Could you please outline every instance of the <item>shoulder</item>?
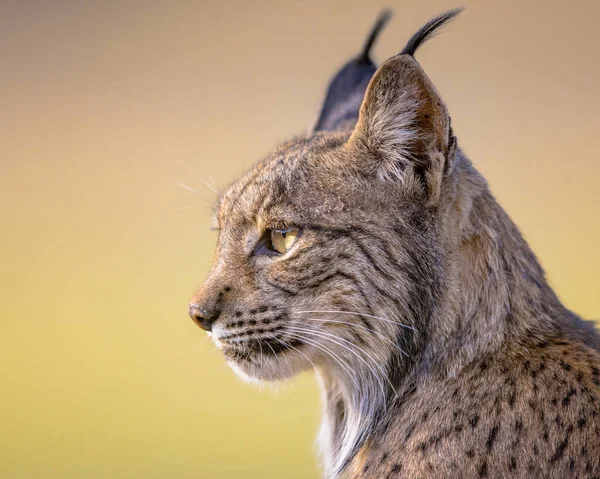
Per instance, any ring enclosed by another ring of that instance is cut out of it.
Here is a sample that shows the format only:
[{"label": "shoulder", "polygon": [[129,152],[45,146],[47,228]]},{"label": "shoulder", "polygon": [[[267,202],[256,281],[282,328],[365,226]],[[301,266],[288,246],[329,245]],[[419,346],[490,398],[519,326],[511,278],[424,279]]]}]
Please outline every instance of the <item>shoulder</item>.
[{"label": "shoulder", "polygon": [[361,467],[384,475],[396,471],[403,471],[396,477],[450,477],[459,472],[470,477],[529,477],[539,475],[547,477],[568,477],[600,472],[600,358],[599,353],[580,342],[556,338],[547,338],[518,345],[507,346],[497,354],[473,363],[456,377],[419,385],[409,399],[390,415],[388,424],[361,458]]}]

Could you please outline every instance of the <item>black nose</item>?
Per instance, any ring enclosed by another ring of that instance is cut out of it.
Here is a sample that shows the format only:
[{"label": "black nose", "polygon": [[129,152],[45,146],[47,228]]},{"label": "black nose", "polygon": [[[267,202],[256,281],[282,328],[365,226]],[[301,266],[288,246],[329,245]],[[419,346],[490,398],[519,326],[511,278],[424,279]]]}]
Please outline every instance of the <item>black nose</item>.
[{"label": "black nose", "polygon": [[207,311],[202,308],[197,303],[190,303],[188,311],[189,315],[196,324],[206,331],[211,331],[213,323],[218,319],[219,313],[215,311]]}]

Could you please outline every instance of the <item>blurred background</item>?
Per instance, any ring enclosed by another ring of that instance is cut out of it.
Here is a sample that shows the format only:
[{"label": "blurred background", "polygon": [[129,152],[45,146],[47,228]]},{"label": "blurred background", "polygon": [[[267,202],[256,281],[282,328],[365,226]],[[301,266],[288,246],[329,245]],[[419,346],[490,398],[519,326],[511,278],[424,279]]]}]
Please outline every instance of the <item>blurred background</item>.
[{"label": "blurred background", "polygon": [[[143,2],[0,1],[0,308],[0,478],[317,478],[320,472],[312,447],[321,409],[312,374],[263,390],[239,382],[208,338],[187,316],[187,302],[209,269],[217,234],[208,230],[215,189],[222,189],[280,141],[302,132],[313,121],[328,80],[337,68],[358,51],[380,8],[390,6],[396,14],[378,42],[374,57],[381,61],[399,51],[411,34],[430,17],[457,4],[450,1],[261,1]],[[417,57],[446,100],[460,144],[489,181],[495,194],[524,232],[566,306],[587,318],[600,318],[600,214],[600,161],[598,150],[600,126],[598,2],[506,0],[502,2],[463,2],[468,8],[454,24],[420,50]]]}]

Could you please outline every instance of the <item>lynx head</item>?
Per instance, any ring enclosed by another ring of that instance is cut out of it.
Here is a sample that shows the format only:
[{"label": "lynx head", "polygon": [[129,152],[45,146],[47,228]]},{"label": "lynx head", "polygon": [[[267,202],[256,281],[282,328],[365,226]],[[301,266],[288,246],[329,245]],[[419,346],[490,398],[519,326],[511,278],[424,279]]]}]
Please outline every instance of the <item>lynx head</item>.
[{"label": "lynx head", "polygon": [[190,304],[190,315],[199,326],[208,331],[233,368],[244,377],[260,380],[279,380],[316,366],[323,374],[359,388],[373,389],[373,393],[387,398],[392,375],[400,373],[417,353],[424,338],[425,327],[444,292],[447,257],[453,238],[453,200],[456,188],[456,143],[445,103],[413,56],[416,48],[437,28],[459,12],[452,11],[431,21],[415,34],[403,52],[380,65],[368,83],[356,125],[342,131],[319,131],[281,145],[221,196],[216,207],[219,235],[216,257],[210,273]]}]

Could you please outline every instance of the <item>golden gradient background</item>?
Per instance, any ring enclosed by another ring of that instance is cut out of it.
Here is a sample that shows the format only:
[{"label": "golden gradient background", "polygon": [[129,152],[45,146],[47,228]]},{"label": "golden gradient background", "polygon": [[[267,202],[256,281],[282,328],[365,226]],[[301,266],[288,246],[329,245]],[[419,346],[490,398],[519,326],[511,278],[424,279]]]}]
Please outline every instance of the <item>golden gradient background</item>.
[{"label": "golden gradient background", "polygon": [[[280,141],[302,131],[313,120],[330,74],[358,49],[382,4],[364,1],[151,2],[1,1],[0,8],[0,213],[1,227],[0,478],[317,478],[319,472],[312,445],[320,411],[316,385],[309,373],[276,388],[259,389],[240,383],[202,331],[186,316],[187,301],[210,267],[216,235],[208,231],[213,194],[205,183],[222,188]],[[600,160],[598,152],[600,129],[600,34],[597,29],[600,6],[596,1],[473,1],[458,20],[419,52],[418,58],[448,103],[460,144],[490,181],[493,191],[524,232],[548,272],[551,283],[568,306],[585,317],[600,318],[600,214]],[[396,14],[375,50],[379,61],[397,52],[412,32],[433,15],[457,5],[451,1],[389,1]]]}]

